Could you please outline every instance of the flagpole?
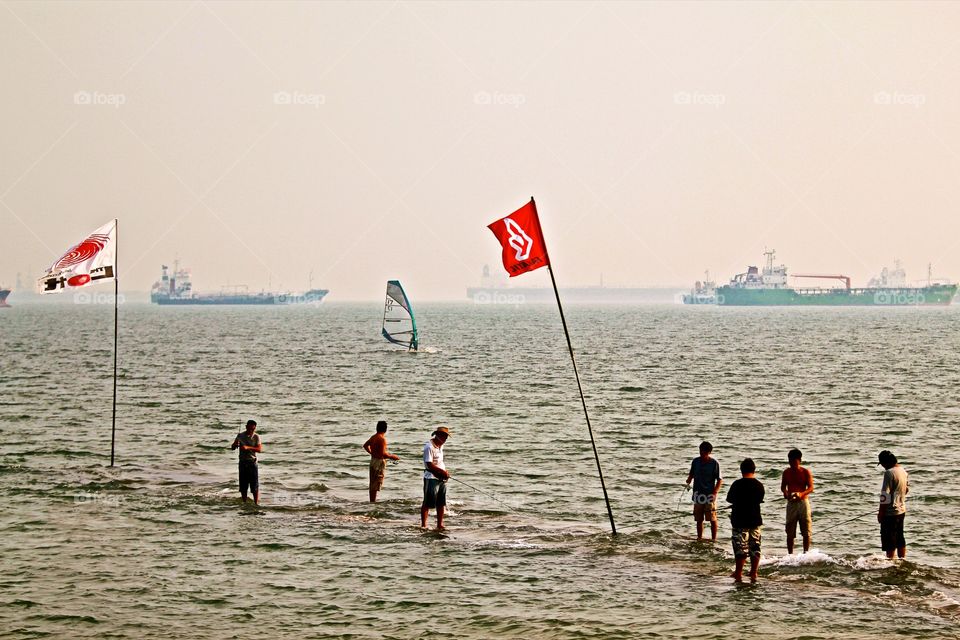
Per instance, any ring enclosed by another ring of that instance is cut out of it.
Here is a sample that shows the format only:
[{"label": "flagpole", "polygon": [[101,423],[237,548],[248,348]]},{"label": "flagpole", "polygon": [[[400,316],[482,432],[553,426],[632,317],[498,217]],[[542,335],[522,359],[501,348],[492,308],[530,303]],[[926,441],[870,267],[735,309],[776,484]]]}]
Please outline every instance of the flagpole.
[{"label": "flagpole", "polygon": [[114,318],[115,322],[114,341],[113,376],[113,399],[112,416],[111,449],[110,466],[114,467],[115,455],[116,413],[117,395],[117,364],[118,342],[118,305],[119,293],[118,266],[118,221],[115,221],[115,232],[116,234],[114,248],[114,271],[115,293],[114,299],[115,303]]},{"label": "flagpole", "polygon": [[[547,268],[549,272],[559,311],[576,379],[596,464],[613,535],[617,534],[615,523],[602,471],[600,460],[594,438],[576,361],[555,278],[546,244],[541,229],[540,240],[544,249],[544,253],[547,260]],[[531,202],[536,210],[535,200],[531,196]]]}]

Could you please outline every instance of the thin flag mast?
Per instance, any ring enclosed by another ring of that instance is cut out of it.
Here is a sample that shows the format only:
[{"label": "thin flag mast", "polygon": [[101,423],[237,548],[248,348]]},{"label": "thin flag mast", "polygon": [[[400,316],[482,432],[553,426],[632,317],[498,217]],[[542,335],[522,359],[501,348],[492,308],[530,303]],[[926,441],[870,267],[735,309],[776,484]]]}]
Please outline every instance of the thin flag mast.
[{"label": "thin flag mast", "polygon": [[99,228],[79,243],[71,247],[51,265],[37,283],[40,294],[53,294],[84,287],[99,281],[114,280],[114,346],[113,369],[113,397],[110,466],[115,466],[115,445],[117,390],[118,320],[119,293],[117,274],[117,231],[118,221],[114,219]]},{"label": "thin flag mast", "polygon": [[488,226],[503,246],[503,265],[511,277],[546,266],[549,272],[559,311],[577,383],[608,515],[611,527],[612,534],[616,535],[617,531],[587,408],[574,352],[553,270],[540,225],[535,200],[531,197],[530,202],[514,213],[493,223]]}]

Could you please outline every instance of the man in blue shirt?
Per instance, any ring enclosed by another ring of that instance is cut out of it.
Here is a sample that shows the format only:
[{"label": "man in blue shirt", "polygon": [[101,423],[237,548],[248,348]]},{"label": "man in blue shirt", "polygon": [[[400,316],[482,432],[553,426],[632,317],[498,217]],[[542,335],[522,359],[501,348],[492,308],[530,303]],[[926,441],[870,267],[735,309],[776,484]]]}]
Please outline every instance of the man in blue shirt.
[{"label": "man in blue shirt", "polygon": [[719,464],[711,455],[713,447],[710,442],[704,441],[699,446],[700,457],[693,459],[686,482],[688,488],[693,480],[693,513],[696,523],[698,541],[703,539],[703,523],[705,519],[710,520],[712,540],[716,541],[718,533],[718,524],[716,512],[716,498],[722,483]]}]

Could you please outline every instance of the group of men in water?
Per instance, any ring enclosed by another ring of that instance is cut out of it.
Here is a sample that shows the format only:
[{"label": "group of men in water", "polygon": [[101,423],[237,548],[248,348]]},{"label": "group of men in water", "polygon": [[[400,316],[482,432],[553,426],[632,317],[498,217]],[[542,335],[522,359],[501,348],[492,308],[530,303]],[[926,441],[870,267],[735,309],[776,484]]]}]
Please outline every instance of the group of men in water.
[{"label": "group of men in water", "polygon": [[[429,510],[436,509],[437,530],[442,530],[446,503],[446,484],[450,477],[444,466],[442,447],[451,435],[449,427],[441,426],[431,433],[431,438],[424,444],[423,501],[421,508],[421,526],[426,529]],[[243,502],[248,502],[248,492],[256,505],[260,498],[257,454],[262,452],[262,443],[256,431],[257,423],[253,420],[248,420],[244,431],[236,436],[231,446],[232,451],[239,449],[239,488]],[[384,482],[387,460],[400,461],[398,456],[389,452],[386,438],[387,422],[382,420],[376,424],[376,433],[364,443],[363,448],[371,457],[369,468],[369,501],[375,502]]]},{"label": "group of men in water", "polygon": [[[761,555],[762,519],[760,506],[764,499],[765,491],[763,485],[756,477],[756,465],[752,459],[746,458],[740,464],[741,478],[732,483],[725,500],[729,503],[732,531],[731,538],[736,565],[731,577],[741,583],[746,559],[750,558],[749,580],[755,583]],[[898,464],[896,455],[885,449],[878,455],[879,463],[885,470],[881,488],[877,517],[881,532],[881,545],[888,558],[905,557],[906,547],[903,528],[906,510],[905,500],[909,487],[908,473]],[[814,490],[813,472],[802,465],[802,451],[793,448],[787,455],[789,466],[782,472],[780,490],[787,503],[785,527],[788,553],[793,554],[798,525],[801,533],[804,554],[809,551],[812,533],[812,518],[809,496]],[[699,447],[700,455],[692,460],[683,491],[693,488],[693,514],[696,522],[698,541],[703,539],[705,521],[710,523],[712,540],[716,541],[718,533],[717,498],[723,482],[718,461],[712,457],[713,446],[705,440]]]},{"label": "group of men in water", "polygon": [[[749,579],[756,582],[761,552],[762,528],[761,504],[765,496],[764,486],[756,477],[756,464],[747,457],[740,464],[741,477],[733,483],[727,493],[732,530],[731,539],[736,565],[731,577],[741,583],[747,557],[750,561]],[[879,464],[885,468],[877,516],[881,532],[881,545],[888,558],[905,558],[906,544],[904,536],[905,500],[909,487],[908,473],[898,464],[896,455],[885,449],[878,456]],[[788,452],[788,466],[781,475],[780,493],[787,502],[785,527],[788,553],[793,554],[798,527],[802,538],[803,553],[809,552],[812,535],[812,515],[809,497],[814,490],[813,472],[802,465],[802,452],[795,448]],[[704,523],[709,521],[712,541],[718,537],[717,499],[723,481],[719,463],[712,455],[712,444],[704,440],[699,447],[699,456],[692,460],[683,491],[693,488],[693,513],[696,524],[698,541],[704,538]],[[446,503],[446,483],[451,478],[444,465],[442,448],[451,435],[449,428],[442,425],[432,432],[423,449],[423,500],[420,513],[421,527],[426,528],[430,509],[436,509],[437,530],[442,530]],[[259,505],[257,454],[263,450],[255,420],[248,420],[244,433],[237,434],[230,449],[239,449],[239,482],[241,495],[245,503],[251,491],[255,503]],[[370,455],[369,476],[369,500],[374,503],[383,485],[388,459],[399,463],[400,457],[388,451],[386,420],[376,424],[376,433],[363,444],[363,449]]]}]

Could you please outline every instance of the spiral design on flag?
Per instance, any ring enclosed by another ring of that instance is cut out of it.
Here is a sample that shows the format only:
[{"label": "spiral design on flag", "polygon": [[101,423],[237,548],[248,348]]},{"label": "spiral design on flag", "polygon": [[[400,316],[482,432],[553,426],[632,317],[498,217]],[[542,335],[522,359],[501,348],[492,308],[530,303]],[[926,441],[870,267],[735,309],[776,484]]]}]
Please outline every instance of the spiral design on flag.
[{"label": "spiral design on flag", "polygon": [[109,236],[99,235],[95,234],[68,250],[55,264],[53,268],[55,270],[66,268],[86,261],[92,258],[103,249],[106,243],[109,239]]}]

